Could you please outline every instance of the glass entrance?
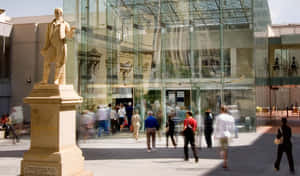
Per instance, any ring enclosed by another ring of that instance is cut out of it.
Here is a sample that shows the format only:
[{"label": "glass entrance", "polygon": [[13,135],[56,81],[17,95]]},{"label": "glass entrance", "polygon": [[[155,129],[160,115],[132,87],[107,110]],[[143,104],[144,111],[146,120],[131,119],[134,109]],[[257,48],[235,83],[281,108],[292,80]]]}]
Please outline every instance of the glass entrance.
[{"label": "glass entrance", "polygon": [[[260,41],[264,39],[269,22],[268,13],[263,20],[255,18],[254,12],[268,12],[267,1],[243,0],[219,0],[215,1],[199,0],[182,0],[178,1],[160,0],[151,0],[147,1],[139,0],[64,0],[64,7],[70,13],[66,13],[78,28],[77,40],[71,41],[72,45],[71,52],[75,53],[77,60],[69,61],[74,68],[69,68],[69,77],[68,81],[76,85],[84,101],[80,111],[88,110],[95,113],[97,107],[113,105],[109,108],[119,107],[121,103],[127,105],[131,102],[134,109],[138,111],[143,122],[149,110],[153,111],[157,117],[161,119],[161,126],[164,127],[168,114],[172,108],[176,111],[191,111],[197,114],[203,114],[206,108],[212,108],[214,113],[218,113],[221,103],[237,107],[241,113],[241,122],[246,117],[250,117],[255,122],[255,61],[264,57],[264,45],[256,47],[258,32]],[[259,21],[266,20],[266,26],[258,25]]]}]

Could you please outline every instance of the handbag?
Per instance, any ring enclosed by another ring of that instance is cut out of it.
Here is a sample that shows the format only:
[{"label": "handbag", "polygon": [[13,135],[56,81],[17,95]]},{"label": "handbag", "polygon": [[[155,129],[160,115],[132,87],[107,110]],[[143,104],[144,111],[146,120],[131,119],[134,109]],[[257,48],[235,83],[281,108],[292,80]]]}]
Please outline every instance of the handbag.
[{"label": "handbag", "polygon": [[165,130],[166,133],[170,132],[169,131],[169,127],[166,127]]},{"label": "handbag", "polygon": [[124,118],[123,128],[124,126],[128,126],[128,123],[127,118]]},{"label": "handbag", "polygon": [[133,125],[131,125],[130,128],[130,132],[133,132]]},{"label": "handbag", "polygon": [[274,144],[278,145],[283,144],[283,133],[281,128],[279,128],[280,131],[282,135],[279,139],[276,137],[275,136],[274,143]]}]

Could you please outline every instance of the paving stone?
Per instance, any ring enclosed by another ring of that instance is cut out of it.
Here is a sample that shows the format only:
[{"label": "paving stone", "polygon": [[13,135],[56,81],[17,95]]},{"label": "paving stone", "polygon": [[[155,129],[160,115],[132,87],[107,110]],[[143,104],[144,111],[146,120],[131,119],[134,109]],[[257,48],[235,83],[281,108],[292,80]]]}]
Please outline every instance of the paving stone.
[{"label": "paving stone", "polygon": [[[241,133],[238,139],[233,139],[229,152],[229,170],[221,169],[222,161],[219,156],[219,150],[217,142],[213,145],[217,146],[211,149],[202,148],[197,150],[200,158],[198,163],[195,163],[190,150],[191,159],[187,162],[183,161],[183,141],[182,137],[178,137],[179,141],[179,145],[177,149],[171,147],[167,149],[165,146],[165,138],[157,139],[157,151],[148,153],[146,149],[146,140],[143,136],[138,142],[131,138],[120,137],[92,139],[84,141],[78,141],[85,157],[85,165],[86,169],[92,171],[95,176],[101,175],[118,176],[146,176],[161,175],[184,176],[285,176],[289,175],[289,171],[286,156],[283,157],[280,172],[274,172],[273,165],[276,155],[276,145],[273,144],[274,134],[266,133]],[[20,162],[24,152],[30,147],[30,140],[26,138],[14,146],[10,140],[0,140],[0,165],[1,175],[9,176],[18,175],[20,168]],[[300,136],[293,137],[294,147],[294,155],[296,171],[299,167],[298,157],[300,153]],[[204,140],[201,144],[204,145]]]}]

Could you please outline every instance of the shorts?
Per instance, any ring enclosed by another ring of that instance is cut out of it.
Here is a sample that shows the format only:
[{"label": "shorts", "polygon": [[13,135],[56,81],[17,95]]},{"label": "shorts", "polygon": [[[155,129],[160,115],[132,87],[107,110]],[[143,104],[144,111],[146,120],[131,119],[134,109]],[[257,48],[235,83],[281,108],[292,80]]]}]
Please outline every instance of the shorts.
[{"label": "shorts", "polygon": [[219,139],[221,150],[227,150],[228,148],[228,138],[224,137],[226,138],[221,138]]}]

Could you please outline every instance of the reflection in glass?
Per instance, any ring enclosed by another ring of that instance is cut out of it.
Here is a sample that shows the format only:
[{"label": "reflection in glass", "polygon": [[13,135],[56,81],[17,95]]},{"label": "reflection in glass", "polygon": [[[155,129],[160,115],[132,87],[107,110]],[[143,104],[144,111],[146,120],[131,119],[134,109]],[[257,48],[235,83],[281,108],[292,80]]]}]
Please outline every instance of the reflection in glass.
[{"label": "reflection in glass", "polygon": [[[264,75],[265,64],[258,64],[266,55],[266,46],[264,41],[269,20],[267,1],[248,0],[240,1],[235,0],[225,1],[182,0],[178,1],[156,0],[143,1],[135,0],[83,0],[77,3],[75,14],[80,14],[77,20],[79,28],[78,40],[74,42],[77,47],[78,68],[68,71],[71,73],[76,72],[78,76],[78,90],[84,98],[83,110],[95,111],[98,105],[108,106],[110,104],[117,109],[120,104],[127,106],[130,102],[138,110],[143,123],[148,110],[153,111],[155,116],[162,118],[162,127],[165,123],[169,113],[175,113],[179,122],[184,119],[185,112],[189,110],[203,115],[204,109],[209,107],[217,114],[221,104],[236,105],[241,113],[241,123],[247,115],[255,120],[255,82],[256,76]],[[71,3],[71,0],[64,0],[65,4]],[[256,14],[267,13],[264,17]],[[265,25],[260,25],[263,20]],[[223,3],[223,9],[219,3]]]}]

